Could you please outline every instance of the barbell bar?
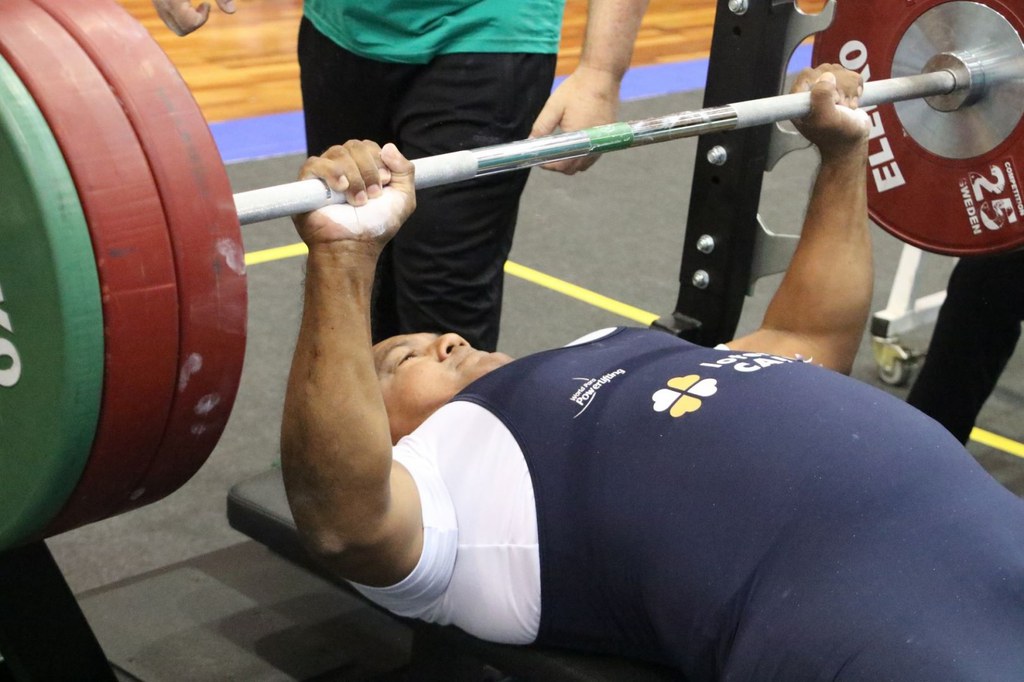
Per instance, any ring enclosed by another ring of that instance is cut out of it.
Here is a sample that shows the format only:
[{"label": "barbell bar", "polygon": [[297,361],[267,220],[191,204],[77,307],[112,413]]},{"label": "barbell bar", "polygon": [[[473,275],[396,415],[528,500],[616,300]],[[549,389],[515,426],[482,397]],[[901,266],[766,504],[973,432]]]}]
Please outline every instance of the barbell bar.
[{"label": "barbell bar", "polygon": [[[422,189],[559,161],[717,132],[742,129],[806,116],[810,110],[810,93],[804,92],[777,96],[626,122],[621,122],[570,132],[426,157],[414,161],[416,188]],[[862,107],[969,91],[973,99],[983,97],[985,88],[995,84],[994,79],[984,77],[984,64],[966,61],[955,55],[947,55],[957,65],[922,74],[866,83],[859,103]],[[333,191],[323,181],[312,179],[237,193],[234,197],[240,224],[245,225],[306,212],[345,201],[344,195]]]}]

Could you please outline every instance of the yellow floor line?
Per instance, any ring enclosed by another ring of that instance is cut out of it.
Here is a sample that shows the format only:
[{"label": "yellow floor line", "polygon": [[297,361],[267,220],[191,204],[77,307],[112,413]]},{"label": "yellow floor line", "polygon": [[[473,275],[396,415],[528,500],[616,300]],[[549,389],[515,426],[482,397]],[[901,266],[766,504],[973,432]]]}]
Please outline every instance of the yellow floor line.
[{"label": "yellow floor line", "polygon": [[1002,436],[974,427],[970,436],[971,440],[987,446],[1024,459],[1024,445],[1018,442]]},{"label": "yellow floor line", "polygon": [[[644,325],[649,325],[658,319],[658,315],[612,299],[592,291],[508,260],[504,269],[508,274],[576,299],[598,308],[608,311]],[[247,253],[245,259],[247,266],[304,255],[308,252],[305,244],[300,242],[291,245]]]},{"label": "yellow floor line", "polygon": [[506,261],[504,269],[506,273],[589,304],[593,306],[616,314],[644,325],[650,325],[660,316],[620,302],[597,293],[511,261]]},{"label": "yellow floor line", "polygon": [[[549,289],[646,326],[658,319],[658,315],[615,300],[533,269],[508,260],[504,268],[506,273],[545,288]],[[976,427],[971,432],[971,439],[981,444],[1024,459],[1024,444]],[[245,261],[247,266],[304,255],[308,252],[304,243],[299,242],[291,245],[246,253]]]},{"label": "yellow floor line", "polygon": [[308,250],[306,246],[302,241],[291,245],[246,253],[245,258],[245,262],[246,266],[258,264],[294,257],[303,256],[307,254]]}]

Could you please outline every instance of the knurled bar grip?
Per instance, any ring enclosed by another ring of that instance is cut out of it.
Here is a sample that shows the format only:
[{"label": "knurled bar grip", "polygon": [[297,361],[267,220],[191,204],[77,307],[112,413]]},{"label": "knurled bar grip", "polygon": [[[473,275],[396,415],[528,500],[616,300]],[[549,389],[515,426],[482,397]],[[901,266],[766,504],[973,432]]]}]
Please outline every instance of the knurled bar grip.
[{"label": "knurled bar grip", "polygon": [[[615,123],[583,130],[427,157],[413,161],[416,171],[416,188],[421,189],[552,162],[719,131],[747,128],[806,116],[810,110],[810,93],[802,92],[628,122]],[[321,179],[311,179],[235,194],[234,199],[240,223],[244,225],[310,211],[335,203],[345,203],[344,195],[331,191]],[[860,101],[860,107],[944,94],[969,87],[969,81],[961,84],[952,71],[942,71],[866,83]]]},{"label": "knurled bar grip", "polygon": [[[956,90],[969,87],[967,83],[959,85],[956,77],[951,71],[943,70],[930,73],[866,83],[858,106],[862,108],[887,103],[951,93]],[[807,116],[810,110],[810,96],[808,91],[729,105],[735,110],[738,119],[735,128],[745,128]]]},{"label": "knurled bar grip", "polygon": [[[345,203],[345,195],[334,192],[321,179],[310,179],[234,194],[234,200],[240,223],[244,225],[311,211],[334,203]],[[419,189],[468,180],[478,176],[478,162],[474,151],[460,151],[427,157],[413,161],[415,169],[415,185]]]}]

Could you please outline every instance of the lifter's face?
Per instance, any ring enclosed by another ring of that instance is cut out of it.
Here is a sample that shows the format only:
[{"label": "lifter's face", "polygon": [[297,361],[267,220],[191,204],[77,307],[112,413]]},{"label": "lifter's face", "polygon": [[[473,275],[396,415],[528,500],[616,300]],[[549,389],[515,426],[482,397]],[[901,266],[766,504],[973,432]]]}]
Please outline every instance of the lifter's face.
[{"label": "lifter's face", "polygon": [[512,358],[502,353],[490,353],[474,349],[459,335],[412,334],[394,337],[376,344],[373,349],[375,365],[390,423],[393,442],[415,429],[431,414],[471,383],[494,369],[510,362]]}]

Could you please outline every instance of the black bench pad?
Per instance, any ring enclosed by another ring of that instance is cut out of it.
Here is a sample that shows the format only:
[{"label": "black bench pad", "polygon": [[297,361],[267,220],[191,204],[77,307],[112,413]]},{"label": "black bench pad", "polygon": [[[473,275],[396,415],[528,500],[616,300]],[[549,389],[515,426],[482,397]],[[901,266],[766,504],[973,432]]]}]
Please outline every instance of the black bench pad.
[{"label": "black bench pad", "polygon": [[[414,629],[413,660],[411,665],[419,668],[409,679],[424,680],[491,680],[512,678],[538,682],[660,682],[683,679],[679,674],[661,667],[614,657],[586,655],[535,646],[523,647],[496,644],[477,639],[454,627],[446,627],[402,619]],[[231,527],[263,544],[276,553],[335,583],[341,588],[356,594],[344,581],[330,575],[316,564],[301,545],[287,502],[281,472],[276,468],[232,486],[227,499],[227,517]]]}]

